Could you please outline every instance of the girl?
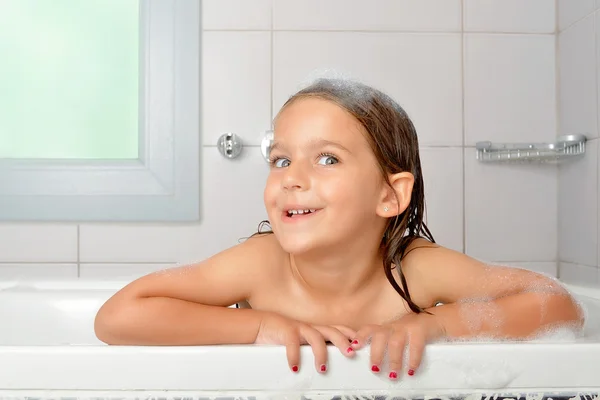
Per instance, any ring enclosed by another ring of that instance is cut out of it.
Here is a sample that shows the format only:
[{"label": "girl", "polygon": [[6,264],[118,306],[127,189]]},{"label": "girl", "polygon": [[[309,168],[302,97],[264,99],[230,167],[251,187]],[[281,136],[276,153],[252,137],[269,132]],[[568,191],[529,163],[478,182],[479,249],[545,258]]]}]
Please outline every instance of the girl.
[{"label": "girl", "polygon": [[[263,194],[272,232],[259,232],[243,242],[200,263],[148,275],[128,284],[101,307],[95,321],[96,337],[109,344],[134,345],[189,345],[265,343],[285,345],[290,370],[299,371],[299,345],[308,343],[313,350],[317,372],[327,371],[327,341],[348,357],[370,342],[370,370],[379,373],[387,350],[389,378],[394,380],[405,367],[409,376],[417,370],[426,344],[436,340],[483,336],[510,339],[526,339],[554,327],[567,324],[582,327],[583,315],[571,296],[557,282],[527,270],[485,265],[463,254],[437,245],[424,222],[424,189],[416,130],[404,110],[384,93],[362,84],[324,78],[294,95],[284,105],[274,121],[274,141],[270,154],[270,171]],[[404,349],[409,349],[408,366],[402,365]],[[227,307],[236,303],[244,305],[238,309]]]}]

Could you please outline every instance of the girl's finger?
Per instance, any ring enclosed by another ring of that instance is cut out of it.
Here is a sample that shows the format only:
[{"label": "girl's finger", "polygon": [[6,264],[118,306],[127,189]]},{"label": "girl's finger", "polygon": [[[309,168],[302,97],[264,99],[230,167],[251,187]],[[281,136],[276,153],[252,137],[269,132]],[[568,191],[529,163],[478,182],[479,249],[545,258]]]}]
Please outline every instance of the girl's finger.
[{"label": "girl's finger", "polygon": [[333,327],[329,326],[319,326],[315,327],[324,337],[325,339],[329,341],[338,348],[343,355],[350,357],[354,355],[355,353],[350,344],[349,338],[345,335],[339,330]]},{"label": "girl's finger", "polygon": [[371,336],[370,351],[370,359],[371,365],[370,367],[372,372],[377,373],[381,371],[384,354],[387,345],[388,335],[389,335],[388,330],[380,329],[373,332]]},{"label": "girl's finger", "polygon": [[412,376],[419,367],[422,361],[423,354],[425,350],[426,342],[424,336],[412,332],[409,336],[409,348],[408,371],[408,375]]},{"label": "girl's finger", "polygon": [[388,341],[388,348],[389,366],[390,370],[389,374],[389,378],[393,380],[397,379],[399,373],[402,369],[402,365],[404,352],[406,344],[406,334],[404,330],[393,331]]},{"label": "girl's finger", "polygon": [[308,326],[302,327],[300,332],[302,336],[308,343],[310,345],[314,355],[315,365],[317,372],[321,373],[325,373],[327,370],[327,349],[324,337],[319,331],[312,327]]},{"label": "girl's finger", "polygon": [[368,325],[363,327],[357,332],[352,341],[351,345],[353,349],[357,350],[365,346],[375,330],[380,327],[377,325]]},{"label": "girl's finger", "polygon": [[341,325],[334,325],[333,328],[335,328],[339,331],[350,341],[354,340],[356,336],[357,332],[354,330],[348,327]]},{"label": "girl's finger", "polygon": [[293,332],[295,333],[290,334],[286,341],[286,354],[288,362],[289,368],[294,372],[298,372],[300,367],[300,338],[298,332]]}]

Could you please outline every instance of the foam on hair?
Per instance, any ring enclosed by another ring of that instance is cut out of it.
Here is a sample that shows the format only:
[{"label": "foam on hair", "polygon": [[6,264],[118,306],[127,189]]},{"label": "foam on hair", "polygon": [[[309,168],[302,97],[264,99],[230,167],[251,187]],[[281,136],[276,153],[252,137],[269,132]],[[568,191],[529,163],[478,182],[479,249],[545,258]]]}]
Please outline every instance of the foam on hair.
[{"label": "foam on hair", "polygon": [[317,69],[313,71],[304,79],[299,84],[296,89],[296,93],[315,86],[324,86],[336,89],[337,94],[343,97],[347,96],[360,103],[361,100],[366,102],[370,99],[375,96],[387,105],[408,119],[408,116],[403,108],[394,100],[374,84],[362,82],[353,77],[351,73],[327,68],[323,69]]}]

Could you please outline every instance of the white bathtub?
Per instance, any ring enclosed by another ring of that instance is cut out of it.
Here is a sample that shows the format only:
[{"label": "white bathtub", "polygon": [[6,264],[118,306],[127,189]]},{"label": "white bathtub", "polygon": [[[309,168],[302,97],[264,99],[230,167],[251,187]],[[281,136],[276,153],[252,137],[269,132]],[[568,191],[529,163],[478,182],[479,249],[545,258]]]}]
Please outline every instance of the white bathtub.
[{"label": "white bathtub", "polygon": [[584,393],[597,395],[600,390],[600,289],[569,286],[590,312],[585,336],[568,342],[555,339],[530,343],[441,343],[428,345],[422,367],[414,377],[403,376],[396,383],[369,371],[367,350],[360,351],[354,359],[348,360],[334,348],[330,348],[329,372],[324,376],[315,372],[310,347],[303,347],[301,372],[296,375],[288,370],[283,347],[270,346],[137,347],[104,345],[94,335],[93,322],[97,309],[123,284],[94,282],[70,281],[50,283],[4,283],[0,287],[0,398],[178,398],[240,397],[271,398],[328,398],[350,395],[419,398],[454,396],[506,395],[530,399],[572,397]]}]

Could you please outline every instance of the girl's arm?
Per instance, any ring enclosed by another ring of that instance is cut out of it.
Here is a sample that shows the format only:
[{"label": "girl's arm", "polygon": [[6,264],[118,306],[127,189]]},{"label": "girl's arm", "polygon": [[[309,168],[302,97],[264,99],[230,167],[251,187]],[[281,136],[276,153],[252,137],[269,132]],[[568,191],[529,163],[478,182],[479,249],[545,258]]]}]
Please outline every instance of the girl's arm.
[{"label": "girl's arm", "polygon": [[407,275],[408,284],[424,287],[431,305],[441,301],[444,305],[427,308],[440,322],[448,338],[466,338],[476,336],[487,336],[510,339],[527,339],[544,330],[561,325],[568,325],[580,327],[583,323],[583,314],[571,295],[556,281],[537,273],[523,269],[488,265],[455,251],[441,247],[416,249],[407,255],[405,259],[412,258]]},{"label": "girl's arm", "polygon": [[452,303],[428,309],[426,309],[440,319],[446,337],[455,339],[479,336],[486,336],[503,339],[529,339],[544,330],[567,325],[580,327],[583,321],[581,313],[569,295],[556,293],[550,294],[531,292],[522,292],[491,300],[483,300],[471,302]]},{"label": "girl's arm", "polygon": [[114,295],[100,308],[95,320],[95,331],[98,338],[107,344],[136,345],[199,345],[204,344],[253,343],[260,327],[262,313],[256,310],[227,308],[233,304],[248,299],[264,277],[264,271],[269,262],[269,254],[273,254],[271,238],[258,236],[224,251],[199,264],[169,269],[150,274],[132,282]]}]

